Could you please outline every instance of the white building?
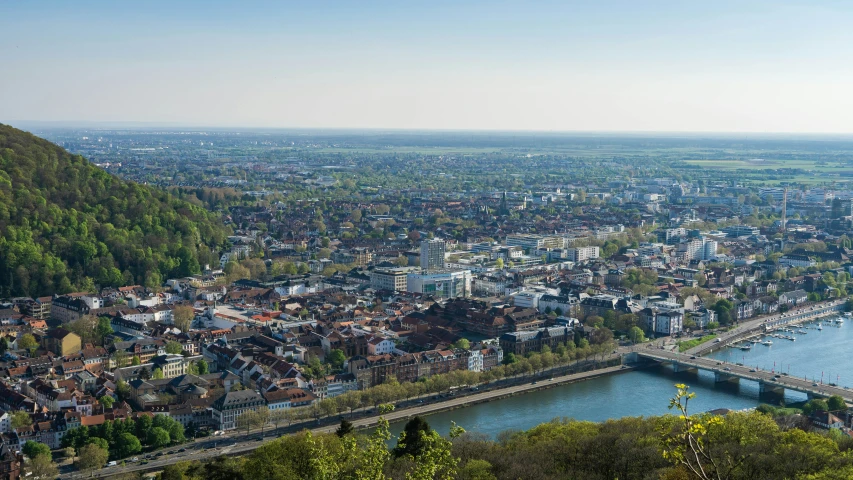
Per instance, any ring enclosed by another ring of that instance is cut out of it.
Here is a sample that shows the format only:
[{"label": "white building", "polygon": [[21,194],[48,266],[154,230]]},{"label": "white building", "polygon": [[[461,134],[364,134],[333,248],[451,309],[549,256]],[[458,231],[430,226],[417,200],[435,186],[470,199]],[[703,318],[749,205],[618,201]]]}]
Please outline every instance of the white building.
[{"label": "white building", "polygon": [[526,308],[530,308],[539,309],[539,300],[543,297],[544,293],[538,292],[523,291],[512,295],[514,301],[514,305],[519,307]]},{"label": "white building", "polygon": [[395,347],[395,343],[391,340],[387,338],[377,336],[372,338],[368,342],[368,352],[372,355],[381,355],[391,353]]},{"label": "white building", "polygon": [[370,281],[371,287],[380,290],[398,291],[403,291],[407,290],[408,275],[418,269],[411,267],[400,267],[398,268],[390,268],[376,269],[370,273]]},{"label": "white building", "polygon": [[672,335],[682,331],[683,323],[683,314],[677,311],[666,311],[655,314],[654,331],[655,333],[661,335]]},{"label": "white building", "polygon": [[716,256],[718,248],[718,242],[714,240],[709,239],[705,239],[702,251],[701,260],[707,261],[712,259]]},{"label": "white building", "polygon": [[528,251],[540,248],[565,248],[565,240],[562,236],[550,235],[522,234],[509,234],[506,238],[506,245],[520,247]]},{"label": "white building", "polygon": [[430,240],[422,240],[420,247],[420,267],[426,270],[437,269],[444,269],[446,245],[445,241],[441,239],[434,239]]},{"label": "white building", "polygon": [[472,274],[470,270],[453,270],[451,271],[445,271],[425,273],[410,273],[407,277],[407,285],[406,290],[413,293],[417,293],[425,295],[432,295],[436,297],[445,298],[468,297],[471,292]]},{"label": "white building", "polygon": [[589,246],[585,247],[578,247],[568,248],[566,254],[567,259],[574,262],[580,262],[599,258],[600,250],[598,246]]},{"label": "white building", "polygon": [[468,371],[481,372],[483,369],[483,360],[484,358],[481,350],[474,349],[469,352],[468,361]]},{"label": "white building", "polygon": [[253,390],[242,390],[227,393],[214,402],[211,408],[213,418],[219,425],[219,430],[229,430],[237,428],[237,419],[244,413],[251,411],[255,411],[266,405],[266,401],[260,394]]}]

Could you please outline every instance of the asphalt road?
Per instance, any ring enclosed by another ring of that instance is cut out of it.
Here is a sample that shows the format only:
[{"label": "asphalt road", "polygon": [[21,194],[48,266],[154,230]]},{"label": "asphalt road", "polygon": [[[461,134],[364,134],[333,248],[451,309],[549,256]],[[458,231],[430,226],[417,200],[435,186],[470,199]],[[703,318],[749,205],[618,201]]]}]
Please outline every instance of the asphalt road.
[{"label": "asphalt road", "polygon": [[[261,436],[261,432],[255,431],[247,435],[233,432],[226,436],[204,438],[176,447],[172,456],[165,453],[143,465],[139,463],[127,462],[125,466],[118,465],[97,470],[92,474],[95,479],[124,473],[144,471],[157,471],[170,464],[186,461],[210,459],[222,455],[238,455],[247,453],[280,436],[269,429],[264,433],[265,437],[262,441],[255,440]],[[383,416],[391,423],[404,420],[417,415],[423,415],[456,408],[535,390],[562,383],[569,383],[586,379],[631,370],[621,366],[617,366],[549,378],[544,376],[533,379],[526,383],[457,396],[450,396],[442,401],[419,404],[417,400],[408,403],[416,406],[395,410]],[[352,421],[354,428],[364,428],[377,425],[380,415],[357,418]],[[91,474],[71,470],[67,467],[61,470],[60,479],[89,478]],[[316,433],[330,433],[337,429],[338,423],[315,428],[309,430]],[[182,454],[176,451],[181,448],[187,449]]]}]

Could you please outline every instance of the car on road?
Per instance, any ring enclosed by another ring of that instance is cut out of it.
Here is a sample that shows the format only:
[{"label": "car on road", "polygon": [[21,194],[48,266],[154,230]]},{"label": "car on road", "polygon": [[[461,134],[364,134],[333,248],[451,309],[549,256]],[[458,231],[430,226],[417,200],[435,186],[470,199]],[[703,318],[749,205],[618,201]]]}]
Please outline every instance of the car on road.
[{"label": "car on road", "polygon": [[726,371],[730,371],[732,370],[728,367],[726,367],[722,370]]},{"label": "car on road", "polygon": [[817,387],[819,385],[817,383],[813,383],[812,385],[813,387]]},{"label": "car on road", "polygon": [[749,372],[752,373],[756,372],[756,370],[754,369],[750,369]]},{"label": "car on road", "polygon": [[773,378],[777,379],[780,378],[780,375],[776,374]]},{"label": "car on road", "polygon": [[107,463],[106,467],[110,467],[118,465],[116,461],[111,461]]},{"label": "car on road", "polygon": [[169,451],[167,453],[168,455],[172,455],[176,452],[173,450]]},{"label": "car on road", "polygon": [[130,462],[138,462],[139,460],[139,458],[138,457],[134,457],[130,459]]},{"label": "car on road", "polygon": [[696,359],[696,356],[694,355],[689,358],[691,359]]},{"label": "car on road", "polygon": [[182,448],[177,451],[180,453],[182,453],[186,451],[186,448]]}]

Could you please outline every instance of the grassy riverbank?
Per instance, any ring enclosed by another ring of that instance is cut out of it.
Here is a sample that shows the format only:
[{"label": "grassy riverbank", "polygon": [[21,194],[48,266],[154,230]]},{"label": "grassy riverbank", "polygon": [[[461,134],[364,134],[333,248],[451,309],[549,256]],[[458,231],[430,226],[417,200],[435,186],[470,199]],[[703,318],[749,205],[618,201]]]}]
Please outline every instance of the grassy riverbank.
[{"label": "grassy riverbank", "polygon": [[702,337],[690,340],[676,342],[680,352],[684,352],[688,350],[696,347],[700,345],[708,342],[716,338],[718,336],[715,334],[710,334]]}]

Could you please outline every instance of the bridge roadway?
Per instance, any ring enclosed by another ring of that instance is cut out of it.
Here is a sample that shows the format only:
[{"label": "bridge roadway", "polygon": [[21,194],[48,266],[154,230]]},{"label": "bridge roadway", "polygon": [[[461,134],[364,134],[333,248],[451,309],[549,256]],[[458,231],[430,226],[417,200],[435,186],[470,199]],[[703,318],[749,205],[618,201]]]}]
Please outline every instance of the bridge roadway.
[{"label": "bridge roadway", "polygon": [[[686,353],[671,352],[664,350],[649,349],[645,351],[639,349],[633,352],[637,357],[656,361],[671,364],[676,372],[702,369],[714,373],[717,382],[734,381],[742,379],[758,382],[760,393],[771,392],[782,394],[787,389],[807,394],[808,398],[819,398],[839,395],[849,404],[853,403],[853,390],[842,387],[837,387],[807,379],[730,363],[708,358],[697,357]],[[629,361],[632,354],[628,354]]]},{"label": "bridge roadway", "polygon": [[735,328],[718,336],[720,342],[707,342],[687,351],[688,354],[701,355],[727,346],[750,336],[785,325],[813,320],[820,317],[836,314],[844,311],[845,300],[835,299],[830,301],[811,304],[797,308],[793,308],[787,312],[770,314],[742,322]]}]

